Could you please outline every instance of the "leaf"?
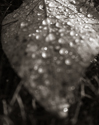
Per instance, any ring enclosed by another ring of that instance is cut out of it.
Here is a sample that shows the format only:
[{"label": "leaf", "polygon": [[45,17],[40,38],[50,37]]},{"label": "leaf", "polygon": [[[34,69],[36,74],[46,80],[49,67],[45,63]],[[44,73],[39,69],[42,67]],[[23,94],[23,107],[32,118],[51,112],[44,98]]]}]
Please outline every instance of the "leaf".
[{"label": "leaf", "polygon": [[99,15],[95,8],[93,3],[88,2],[82,2],[79,0],[45,0],[47,1],[39,0],[32,0],[29,2],[25,1],[21,6],[21,7],[6,17],[3,22],[2,35],[2,42],[3,48],[10,62],[17,73],[22,79],[24,81],[24,85],[28,90],[45,108],[47,110],[54,113],[59,115],[61,117],[67,117],[68,113],[69,107],[75,103],[80,100],[78,93],[78,87],[80,83],[80,79],[84,76],[86,69],[89,65],[91,60],[93,60],[94,56],[99,53],[99,31],[98,33],[99,25]]}]

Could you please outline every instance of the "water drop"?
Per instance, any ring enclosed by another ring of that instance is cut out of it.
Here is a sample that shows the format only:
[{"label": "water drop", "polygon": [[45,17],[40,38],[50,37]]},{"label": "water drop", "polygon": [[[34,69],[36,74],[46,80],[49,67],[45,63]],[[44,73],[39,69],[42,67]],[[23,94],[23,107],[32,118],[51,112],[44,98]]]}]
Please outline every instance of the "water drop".
[{"label": "water drop", "polygon": [[38,65],[36,65],[38,64],[34,65],[34,70],[38,70]]},{"label": "water drop", "polygon": [[92,18],[94,16],[90,14],[87,14],[87,15],[88,18]]},{"label": "water drop", "polygon": [[69,15],[69,19],[70,17],[71,19],[75,18],[75,15]]},{"label": "water drop", "polygon": [[85,29],[89,29],[89,26],[87,25],[84,26]]},{"label": "water drop", "polygon": [[42,26],[39,26],[39,29],[42,29]]},{"label": "water drop", "polygon": [[38,70],[38,71],[41,75],[44,71],[44,69],[40,67]]},{"label": "water drop", "polygon": [[51,7],[55,7],[55,6],[54,2],[50,2],[48,6]]},{"label": "water drop", "polygon": [[66,65],[71,65],[71,61],[68,59],[66,59],[65,62]]},{"label": "water drop", "polygon": [[32,57],[33,58],[37,57],[36,56],[33,52]]},{"label": "water drop", "polygon": [[62,27],[61,23],[57,22],[56,25],[56,27],[60,27],[58,28]]},{"label": "water drop", "polygon": [[30,37],[32,37],[32,34],[27,35]]},{"label": "water drop", "polygon": [[38,16],[42,15],[40,14],[42,13],[37,13]]},{"label": "water drop", "polygon": [[60,48],[60,46],[55,46],[55,50],[59,50]]},{"label": "water drop", "polygon": [[59,51],[59,52],[61,55],[68,54],[68,52],[65,48],[61,48]]},{"label": "water drop", "polygon": [[70,10],[66,8],[66,12],[68,12]]},{"label": "water drop", "polygon": [[39,33],[41,31],[37,29],[36,32]]},{"label": "water drop", "polygon": [[19,16],[19,13],[15,13],[13,16],[13,18],[15,18]]},{"label": "water drop", "polygon": [[84,17],[84,15],[80,13],[79,12],[79,17],[82,17],[80,18]]},{"label": "water drop", "polygon": [[72,48],[73,46],[75,45],[71,42],[69,43]]},{"label": "water drop", "polygon": [[63,29],[59,29],[59,31],[60,33],[65,32],[65,31],[64,27]]},{"label": "water drop", "polygon": [[62,17],[59,15],[56,16],[57,19],[61,19]]},{"label": "water drop", "polygon": [[45,30],[46,30],[49,28],[47,27],[42,28]]},{"label": "water drop", "polygon": [[29,9],[29,6],[27,5],[26,4],[25,9]]},{"label": "water drop", "polygon": [[24,22],[21,22],[20,27],[23,28],[27,26],[28,24]]},{"label": "water drop", "polygon": [[39,9],[43,10],[44,6],[43,5],[39,5]]},{"label": "water drop", "polygon": [[72,30],[70,33],[71,36],[74,36],[75,34],[74,30],[73,32]]},{"label": "water drop", "polygon": [[65,53],[65,49],[63,48],[59,50],[59,53],[62,55],[66,54]]},{"label": "water drop", "polygon": [[87,13],[87,8],[83,7],[81,7],[80,10],[81,13]]},{"label": "water drop", "polygon": [[43,48],[45,51],[49,49],[46,47]]},{"label": "water drop", "polygon": [[67,24],[67,25],[72,26],[72,23],[68,21]]},{"label": "water drop", "polygon": [[48,18],[42,21],[42,25],[50,25],[51,24],[51,20]]},{"label": "water drop", "polygon": [[47,86],[50,85],[50,81],[48,80],[46,80],[44,81]]},{"label": "water drop", "polygon": [[42,56],[43,58],[47,58],[47,53],[46,52],[42,52]]},{"label": "water drop", "polygon": [[65,43],[65,40],[62,38],[61,37],[58,41],[58,43],[63,44]]},{"label": "water drop", "polygon": [[40,35],[36,35],[36,38],[37,40],[40,39]]},{"label": "water drop", "polygon": [[47,35],[49,36],[46,37],[46,42],[54,41],[56,38],[54,34],[51,33]]},{"label": "water drop", "polygon": [[60,35],[61,37],[64,36],[64,33],[61,33]]},{"label": "water drop", "polygon": [[[59,108],[61,112],[60,113],[60,114],[62,117],[66,117],[67,116],[68,110],[70,106],[68,103],[66,104],[60,105]],[[61,111],[61,110],[62,110],[63,111]]]},{"label": "water drop", "polygon": [[68,108],[64,108],[63,111],[64,112],[68,112]]},{"label": "water drop", "polygon": [[32,45],[28,44],[27,47],[26,51],[29,52],[33,52],[37,51],[38,47],[36,45]]}]

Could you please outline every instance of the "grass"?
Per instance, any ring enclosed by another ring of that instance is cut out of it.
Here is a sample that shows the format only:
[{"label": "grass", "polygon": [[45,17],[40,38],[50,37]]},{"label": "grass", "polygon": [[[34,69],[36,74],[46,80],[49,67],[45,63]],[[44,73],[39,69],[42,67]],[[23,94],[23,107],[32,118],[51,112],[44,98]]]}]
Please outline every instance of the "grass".
[{"label": "grass", "polygon": [[[25,88],[20,86],[20,79],[17,75],[13,70],[7,58],[2,49],[1,40],[0,42],[0,125],[18,125],[16,124],[23,125],[69,125],[71,124],[70,120],[74,115],[75,109],[77,108],[77,104],[74,105],[70,108],[69,115],[68,119],[66,119],[62,120],[44,110],[44,108],[32,97],[31,96]],[[89,86],[85,86],[85,91],[86,95],[91,95],[91,99],[86,96],[82,99],[83,106],[82,104],[80,107],[79,112],[77,125],[99,125],[99,92],[98,94],[99,90],[99,80],[99,55],[97,55],[88,68],[86,74],[86,78],[84,78],[84,82],[87,83],[89,83]],[[22,2],[21,0],[1,0],[0,3],[0,30],[2,29],[1,24],[3,19],[7,14],[12,12],[19,7]],[[91,87],[89,87],[90,85],[95,88],[96,94],[92,91]],[[97,6],[98,3],[98,2],[99,1],[95,0]],[[18,93],[17,96],[13,94]],[[79,92],[81,91],[79,88]],[[1,38],[1,34],[0,36]]]}]

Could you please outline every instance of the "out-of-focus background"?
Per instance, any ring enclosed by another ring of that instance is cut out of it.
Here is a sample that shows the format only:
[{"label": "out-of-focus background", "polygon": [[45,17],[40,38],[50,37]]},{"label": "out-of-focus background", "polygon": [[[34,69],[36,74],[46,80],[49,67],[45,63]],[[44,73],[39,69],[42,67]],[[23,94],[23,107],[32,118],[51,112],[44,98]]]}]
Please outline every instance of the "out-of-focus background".
[{"label": "out-of-focus background", "polygon": [[[9,103],[13,97],[14,93],[15,93],[16,89],[20,82],[20,79],[11,67],[11,66],[7,58],[2,49],[1,40],[1,32],[0,33],[0,125],[45,125],[71,125],[71,117],[72,119],[74,112],[75,107],[76,109],[76,105],[75,105],[70,109],[68,118],[64,119],[60,119],[53,115],[45,111],[43,107],[41,107],[39,103],[32,97],[31,96],[23,86],[19,94],[19,99],[15,101],[15,103],[11,109],[13,111],[9,111],[10,107],[9,108]],[[83,104],[80,109],[78,117],[78,123],[77,121],[76,125],[99,125],[99,95],[94,95],[89,88],[86,87],[85,90],[88,93],[93,97],[92,99],[86,98],[86,97],[82,99],[82,104]],[[22,0],[0,0],[0,32],[2,27],[2,21],[4,17],[8,14],[12,12],[16,9],[22,4]],[[88,68],[86,74],[87,79],[86,81],[86,83],[88,79],[98,90],[99,84],[96,80],[95,77],[99,78],[99,55],[97,55],[92,62]],[[95,0],[96,5],[99,4],[99,1]]]}]

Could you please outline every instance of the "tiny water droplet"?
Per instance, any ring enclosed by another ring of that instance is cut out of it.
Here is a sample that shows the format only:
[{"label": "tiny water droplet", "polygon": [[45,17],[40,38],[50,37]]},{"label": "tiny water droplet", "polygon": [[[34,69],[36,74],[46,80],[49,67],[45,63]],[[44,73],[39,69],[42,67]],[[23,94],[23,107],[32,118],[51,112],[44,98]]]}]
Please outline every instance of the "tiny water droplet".
[{"label": "tiny water droplet", "polygon": [[92,18],[94,16],[90,14],[87,14],[87,15],[88,18]]},{"label": "tiny water droplet", "polygon": [[75,34],[74,30],[73,32],[72,30],[70,33],[71,36],[74,36]]},{"label": "tiny water droplet", "polygon": [[47,58],[47,53],[46,52],[42,52],[42,56],[43,58]]},{"label": "tiny water droplet", "polygon": [[37,57],[36,56],[33,52],[32,57],[33,58]]},{"label": "tiny water droplet", "polygon": [[36,35],[36,38],[37,40],[40,39],[40,35]]},{"label": "tiny water droplet", "polygon": [[64,108],[63,111],[64,112],[68,112],[68,108]]},{"label": "tiny water droplet", "polygon": [[40,67],[38,70],[38,71],[41,75],[44,71],[44,69]]},{"label": "tiny water droplet", "polygon": [[58,19],[59,19],[63,18],[59,15],[56,15],[57,20]]},{"label": "tiny water droplet", "polygon": [[59,51],[59,52],[61,55],[68,54],[68,52],[65,48],[61,48]]},{"label": "tiny water droplet", "polygon": [[20,27],[23,28],[27,26],[28,24],[24,22],[21,22]]},{"label": "tiny water droplet", "polygon": [[42,13],[37,13],[38,16],[42,15],[40,14]]},{"label": "tiny water droplet", "polygon": [[66,59],[65,62],[66,65],[71,65],[71,61],[68,59]]},{"label": "tiny water droplet", "polygon": [[56,24],[56,27],[60,27],[59,28],[63,26],[58,22]]},{"label": "tiny water droplet", "polygon": [[67,25],[71,26],[72,24],[72,23],[68,21],[67,24]]},{"label": "tiny water droplet", "polygon": [[46,42],[54,41],[56,38],[54,34],[51,33],[47,35],[49,36],[46,37]]},{"label": "tiny water droplet", "polygon": [[75,45],[71,42],[69,43],[72,48],[73,46]]},{"label": "tiny water droplet", "polygon": [[54,2],[50,2],[48,6],[51,7],[55,7],[55,6]]},{"label": "tiny water droplet", "polygon": [[39,9],[43,10],[44,6],[43,5],[39,5]]},{"label": "tiny water droplet", "polygon": [[58,41],[58,43],[63,44],[65,43],[65,40],[62,38],[61,37]]}]

